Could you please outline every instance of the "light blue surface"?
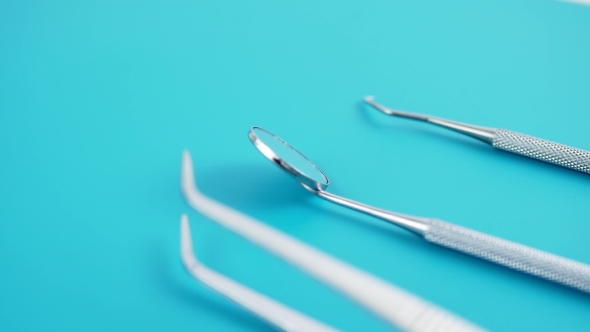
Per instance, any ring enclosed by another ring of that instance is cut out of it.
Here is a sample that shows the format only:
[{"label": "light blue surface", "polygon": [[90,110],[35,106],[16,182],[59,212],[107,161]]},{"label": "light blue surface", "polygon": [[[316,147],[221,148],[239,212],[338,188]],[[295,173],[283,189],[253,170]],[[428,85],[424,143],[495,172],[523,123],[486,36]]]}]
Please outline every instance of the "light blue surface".
[{"label": "light blue surface", "polygon": [[309,157],[330,177],[334,193],[407,214],[436,217],[590,264],[590,176],[497,151],[464,137],[418,123],[386,117],[358,105],[361,98],[369,93],[388,106],[491,127],[501,127],[590,150],[590,7],[559,2],[499,0],[489,1],[444,1],[294,2],[276,1],[98,1],[2,1],[0,13],[0,331],[134,330],[263,331],[272,329],[191,279],[181,266],[179,256],[179,217],[187,211],[193,228],[196,254],[210,267],[337,328],[350,331],[387,331],[390,326],[334,291],[191,210],[178,192],[181,149],[192,151],[197,182],[208,195],[491,330],[518,331],[590,330],[590,296],[429,244],[408,233],[312,197],[253,149],[245,134],[254,124],[275,132]]}]

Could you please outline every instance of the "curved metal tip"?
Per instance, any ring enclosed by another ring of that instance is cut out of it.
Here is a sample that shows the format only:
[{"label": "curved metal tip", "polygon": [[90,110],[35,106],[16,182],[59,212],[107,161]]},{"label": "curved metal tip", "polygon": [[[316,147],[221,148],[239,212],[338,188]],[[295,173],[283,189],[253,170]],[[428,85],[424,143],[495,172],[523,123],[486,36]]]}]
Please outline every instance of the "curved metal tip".
[{"label": "curved metal tip", "polygon": [[428,121],[430,117],[422,114],[413,113],[402,111],[391,109],[384,106],[376,102],[374,96],[369,95],[363,98],[363,101],[374,108],[385,114],[407,118],[422,121]]},{"label": "curved metal tip", "polygon": [[363,101],[374,108],[388,115],[398,115],[396,111],[390,109],[376,102],[375,101],[375,97],[371,95],[370,95],[363,97]]},{"label": "curved metal tip", "polygon": [[467,124],[426,115],[423,114],[401,111],[388,108],[374,101],[374,96],[367,96],[362,100],[366,103],[385,114],[424,122],[428,122],[472,137],[487,143],[492,144],[495,129]]}]

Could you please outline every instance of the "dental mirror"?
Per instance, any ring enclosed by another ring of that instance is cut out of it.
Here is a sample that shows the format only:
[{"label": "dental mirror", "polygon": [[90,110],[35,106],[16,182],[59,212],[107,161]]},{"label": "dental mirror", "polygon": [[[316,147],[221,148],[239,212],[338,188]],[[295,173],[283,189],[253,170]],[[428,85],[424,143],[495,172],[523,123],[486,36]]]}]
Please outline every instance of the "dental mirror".
[{"label": "dental mirror", "polygon": [[320,169],[301,153],[279,137],[264,129],[259,127],[252,127],[249,133],[249,138],[255,146],[264,156],[287,172],[293,176],[301,183],[312,189],[323,190],[330,184],[329,180]]},{"label": "dental mirror", "polygon": [[330,201],[367,214],[380,218],[417,233],[422,234],[428,227],[423,218],[412,217],[379,209],[332,194],[325,191],[330,182],[326,175],[309,159],[285,141],[271,132],[259,127],[252,127],[249,132],[249,138],[256,148],[269,160],[290,174],[306,189],[310,192]]},{"label": "dental mirror", "polygon": [[252,127],[249,133],[249,138],[257,149],[268,159],[290,174],[309,192],[329,201],[378,218],[404,228],[413,232],[429,242],[452,249],[493,262],[497,264],[568,286],[590,294],[590,266],[585,264],[551,254],[439,220],[405,215],[377,208],[335,195],[325,191],[330,182],[321,170],[306,157],[282,139],[270,132],[260,127]]}]

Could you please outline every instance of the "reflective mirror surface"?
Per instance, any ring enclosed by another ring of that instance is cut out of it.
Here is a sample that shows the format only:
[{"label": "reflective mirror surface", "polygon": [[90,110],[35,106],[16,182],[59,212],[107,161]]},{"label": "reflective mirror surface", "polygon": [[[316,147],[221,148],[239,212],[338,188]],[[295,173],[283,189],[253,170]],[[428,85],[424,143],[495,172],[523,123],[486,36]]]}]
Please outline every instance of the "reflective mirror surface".
[{"label": "reflective mirror surface", "polygon": [[261,153],[276,164],[296,177],[301,182],[315,189],[318,188],[324,189],[330,182],[320,169],[302,154],[279,137],[264,129],[259,127],[253,127],[249,134],[250,139]]}]

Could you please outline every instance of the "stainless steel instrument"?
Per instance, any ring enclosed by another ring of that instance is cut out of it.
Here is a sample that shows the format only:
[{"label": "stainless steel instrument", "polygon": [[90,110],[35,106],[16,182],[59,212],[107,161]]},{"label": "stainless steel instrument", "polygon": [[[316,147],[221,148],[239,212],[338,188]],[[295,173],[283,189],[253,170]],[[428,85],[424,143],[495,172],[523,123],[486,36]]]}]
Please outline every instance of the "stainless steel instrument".
[{"label": "stainless steel instrument", "polygon": [[489,128],[462,123],[426,115],[400,111],[388,108],[374,101],[373,96],[368,96],[364,98],[364,102],[385,114],[431,123],[469,136],[491,145],[495,148],[571,169],[584,173],[590,174],[590,152],[545,140],[515,132],[503,129]]},{"label": "stainless steel instrument", "polygon": [[299,183],[308,191],[324,199],[349,208],[381,219],[406,229],[422,237],[427,241],[490,261],[523,272],[565,285],[586,292],[590,293],[590,266],[525,246],[442,221],[406,215],[377,208],[335,195],[325,191],[330,182],[324,173],[314,164],[302,154],[283,140],[270,132],[258,127],[252,127],[248,135],[253,144],[264,156],[296,178]]}]

